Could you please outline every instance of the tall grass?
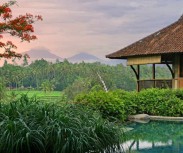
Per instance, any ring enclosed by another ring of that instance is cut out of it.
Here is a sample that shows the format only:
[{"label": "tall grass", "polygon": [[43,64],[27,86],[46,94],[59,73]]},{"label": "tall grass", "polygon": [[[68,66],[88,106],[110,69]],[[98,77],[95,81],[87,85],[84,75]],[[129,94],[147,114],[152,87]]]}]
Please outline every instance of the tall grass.
[{"label": "tall grass", "polygon": [[78,105],[69,105],[61,106],[49,103],[45,103],[41,102],[34,98],[29,98],[24,94],[20,99],[6,104],[2,103],[0,105],[0,152],[5,153],[73,153],[96,152],[114,152],[121,151],[120,145],[123,134],[120,128],[113,123],[111,123],[101,117],[100,114],[89,109]]}]

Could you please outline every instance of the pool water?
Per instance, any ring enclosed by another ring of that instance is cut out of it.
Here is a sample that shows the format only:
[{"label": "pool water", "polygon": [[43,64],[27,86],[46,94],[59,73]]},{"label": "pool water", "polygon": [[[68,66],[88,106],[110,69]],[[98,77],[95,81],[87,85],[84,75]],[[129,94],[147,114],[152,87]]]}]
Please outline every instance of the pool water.
[{"label": "pool water", "polygon": [[161,121],[151,121],[147,123],[138,123],[134,122],[127,125],[127,129],[129,129],[126,133],[126,139],[124,143],[123,144],[125,151],[131,153],[183,153],[183,122]]}]

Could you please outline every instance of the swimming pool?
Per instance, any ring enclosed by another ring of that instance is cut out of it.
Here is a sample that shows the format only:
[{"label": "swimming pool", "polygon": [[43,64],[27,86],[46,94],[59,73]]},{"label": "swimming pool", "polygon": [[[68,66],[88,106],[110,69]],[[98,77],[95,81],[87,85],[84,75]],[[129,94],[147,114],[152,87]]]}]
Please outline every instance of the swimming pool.
[{"label": "swimming pool", "polygon": [[127,125],[128,132],[126,132],[126,139],[123,145],[126,152],[135,153],[183,153],[183,122],[163,121],[151,121],[147,123],[138,123],[134,122]]}]

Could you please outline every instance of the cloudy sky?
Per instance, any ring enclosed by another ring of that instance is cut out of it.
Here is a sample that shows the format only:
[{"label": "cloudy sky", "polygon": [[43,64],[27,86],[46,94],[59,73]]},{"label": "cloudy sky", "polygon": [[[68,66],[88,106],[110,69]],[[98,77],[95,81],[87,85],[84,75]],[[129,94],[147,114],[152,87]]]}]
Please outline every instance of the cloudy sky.
[{"label": "cloudy sky", "polygon": [[[54,53],[62,57],[68,57],[80,52],[87,52],[102,58],[104,58],[106,54],[116,51],[162,28],[176,21],[183,13],[183,0],[111,0],[17,0],[19,6],[13,6],[13,13],[17,15],[27,13],[38,14],[43,15],[44,21],[35,23],[35,33],[38,37],[38,40],[30,43],[19,43],[19,40],[14,40],[17,45],[18,43],[18,52],[23,52],[36,47],[44,47],[49,49]],[[4,2],[7,0],[0,0]]]}]

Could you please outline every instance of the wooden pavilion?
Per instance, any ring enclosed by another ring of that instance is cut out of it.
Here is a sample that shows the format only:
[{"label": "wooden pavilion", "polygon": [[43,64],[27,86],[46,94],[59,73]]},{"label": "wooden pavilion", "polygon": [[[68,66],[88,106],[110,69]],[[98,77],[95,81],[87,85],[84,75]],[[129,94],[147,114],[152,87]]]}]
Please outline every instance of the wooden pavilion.
[{"label": "wooden pavilion", "polygon": [[[168,26],[142,39],[120,50],[105,56],[108,58],[113,59],[127,59],[127,65],[131,67],[135,74],[137,79],[137,90],[140,91],[141,89],[154,87],[157,88],[164,88],[168,87],[174,89],[183,88],[183,16],[181,16],[179,20]],[[169,69],[171,73],[172,78],[170,79],[156,79],[155,70],[155,64],[166,64]],[[140,75],[140,65],[144,65],[145,64],[152,64],[152,79],[148,80],[141,80]]]}]

